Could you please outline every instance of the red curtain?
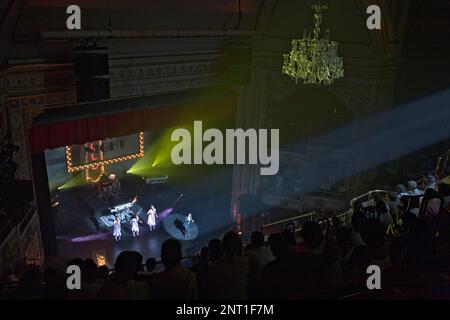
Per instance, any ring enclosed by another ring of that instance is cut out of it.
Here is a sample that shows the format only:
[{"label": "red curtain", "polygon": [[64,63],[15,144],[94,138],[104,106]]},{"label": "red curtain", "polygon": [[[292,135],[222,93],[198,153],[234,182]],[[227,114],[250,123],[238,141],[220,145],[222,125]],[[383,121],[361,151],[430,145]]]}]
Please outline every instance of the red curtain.
[{"label": "red curtain", "polygon": [[222,101],[212,102],[211,101],[157,108],[153,108],[128,112],[118,113],[93,117],[37,126],[30,128],[28,133],[30,153],[33,154],[49,149],[76,144],[81,144],[92,141],[108,138],[128,135],[142,131],[156,130],[164,128],[188,123],[197,120],[211,119],[211,117],[218,120],[231,119],[234,115],[234,103],[233,99],[227,99]]}]

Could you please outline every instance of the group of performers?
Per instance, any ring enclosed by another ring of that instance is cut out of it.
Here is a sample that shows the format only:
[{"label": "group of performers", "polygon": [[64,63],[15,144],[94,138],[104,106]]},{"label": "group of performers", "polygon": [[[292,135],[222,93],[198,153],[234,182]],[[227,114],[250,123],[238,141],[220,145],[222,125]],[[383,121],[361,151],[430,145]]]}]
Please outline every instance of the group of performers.
[{"label": "group of performers", "polygon": [[[156,209],[152,204],[147,212],[147,222],[150,231],[154,231],[156,228],[156,221],[158,217]],[[133,233],[133,238],[139,237],[139,222],[142,222],[136,213],[130,220],[132,235]],[[113,228],[113,235],[116,241],[117,242],[121,240],[121,220],[119,216],[117,216],[114,223]],[[185,218],[184,224],[185,232],[185,237],[190,237],[190,232],[192,228],[192,225],[194,222],[191,212]]]},{"label": "group of performers", "polygon": [[[156,220],[158,217],[156,209],[152,203],[147,213],[148,216],[147,223],[149,227],[150,231],[154,231],[156,228]],[[142,222],[139,217],[136,213],[130,220],[132,235],[133,233],[133,237],[139,237],[139,222]],[[113,235],[116,241],[120,241],[121,239],[121,220],[119,216],[117,216],[114,223],[113,228]]]}]

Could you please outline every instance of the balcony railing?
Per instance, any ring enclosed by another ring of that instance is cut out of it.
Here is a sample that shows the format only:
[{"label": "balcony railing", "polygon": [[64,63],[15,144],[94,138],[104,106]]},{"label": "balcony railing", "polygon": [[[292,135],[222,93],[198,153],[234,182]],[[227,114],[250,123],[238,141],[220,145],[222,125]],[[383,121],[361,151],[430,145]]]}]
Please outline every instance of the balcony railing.
[{"label": "balcony railing", "polygon": [[0,247],[2,247],[5,241],[12,232],[18,227],[19,232],[19,236],[23,234],[29,225],[32,219],[36,213],[36,208],[34,204],[35,203],[31,203],[19,211],[14,212],[12,216],[5,217],[4,220],[0,222]]},{"label": "balcony railing", "polygon": [[349,210],[333,216],[332,216],[319,212],[315,212],[315,211],[303,214],[290,218],[281,220],[266,224],[260,226],[261,232],[265,235],[270,234],[276,232],[280,232],[284,230],[288,225],[294,225],[295,231],[300,231],[302,226],[304,222],[309,221],[316,221],[320,224],[331,222],[333,218],[338,218],[343,225],[348,225],[350,218],[350,210]]}]

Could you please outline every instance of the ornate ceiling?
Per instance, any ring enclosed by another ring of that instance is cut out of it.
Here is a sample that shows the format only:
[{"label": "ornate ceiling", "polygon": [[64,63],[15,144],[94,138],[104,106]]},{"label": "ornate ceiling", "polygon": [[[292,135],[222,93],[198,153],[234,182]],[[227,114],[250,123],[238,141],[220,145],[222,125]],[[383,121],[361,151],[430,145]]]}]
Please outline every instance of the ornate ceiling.
[{"label": "ornate ceiling", "polygon": [[[82,7],[83,29],[88,30],[108,30],[109,26],[114,30],[144,31],[155,30],[200,30],[219,31],[227,30],[256,31],[265,38],[280,39],[280,44],[295,36],[299,36],[303,29],[311,25],[312,19],[310,5],[315,1],[311,0],[180,0],[148,1],[144,0],[79,0],[75,2]],[[405,33],[411,35],[419,34],[425,39],[443,40],[450,30],[450,1],[442,0],[324,0],[330,6],[323,23],[331,29],[331,36],[345,45],[373,45],[376,52],[389,52],[392,44],[403,42]],[[74,1],[68,0],[1,0],[0,5],[0,61],[4,65],[7,59],[14,59],[19,49],[13,49],[17,44],[42,42],[42,31],[65,31],[65,8]],[[369,32],[365,27],[366,7],[371,4],[381,5],[383,14],[382,30]],[[51,50],[58,50],[56,43],[52,49],[38,50],[37,55],[46,55]],[[284,51],[284,47],[278,46],[275,51]],[[429,32],[432,25],[436,32]],[[268,42],[269,46],[279,45]],[[408,15],[413,21],[408,22]]]}]

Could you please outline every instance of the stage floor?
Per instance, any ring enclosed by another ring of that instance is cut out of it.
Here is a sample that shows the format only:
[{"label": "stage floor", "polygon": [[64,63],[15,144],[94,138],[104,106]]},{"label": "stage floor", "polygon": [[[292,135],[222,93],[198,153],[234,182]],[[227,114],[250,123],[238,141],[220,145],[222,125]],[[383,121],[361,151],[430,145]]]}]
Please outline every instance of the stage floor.
[{"label": "stage floor", "polygon": [[[158,261],[160,261],[160,249],[163,242],[171,237],[177,239],[182,243],[183,256],[187,257],[192,255],[199,251],[203,246],[207,246],[210,239],[219,238],[232,226],[206,234],[199,236],[197,228],[195,226],[195,232],[192,232],[190,237],[184,238],[178,230],[175,235],[171,234],[174,230],[167,231],[163,223],[159,223],[156,227],[156,231],[150,231],[147,226],[141,226],[140,231],[140,236],[135,238],[128,232],[122,232],[122,237],[121,241],[117,242],[113,239],[112,230],[107,232],[79,235],[72,237],[68,236],[58,237],[58,245],[59,255],[63,257],[76,257],[84,259],[91,258],[95,260],[98,253],[105,256],[106,263],[109,267],[113,267],[115,260],[119,253],[125,250],[132,250],[140,252],[143,256],[144,260],[150,257],[154,257]],[[168,216],[165,220],[172,220]]]}]

